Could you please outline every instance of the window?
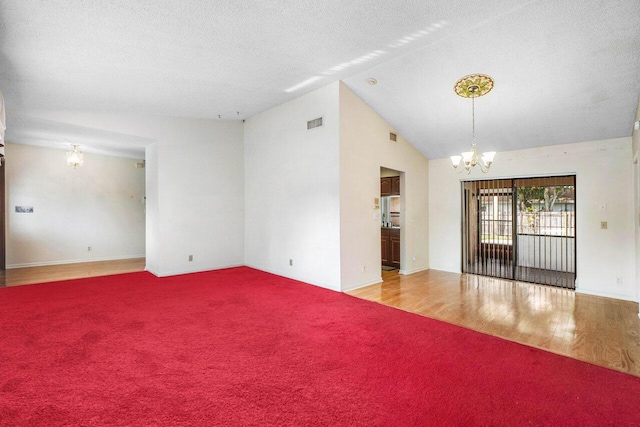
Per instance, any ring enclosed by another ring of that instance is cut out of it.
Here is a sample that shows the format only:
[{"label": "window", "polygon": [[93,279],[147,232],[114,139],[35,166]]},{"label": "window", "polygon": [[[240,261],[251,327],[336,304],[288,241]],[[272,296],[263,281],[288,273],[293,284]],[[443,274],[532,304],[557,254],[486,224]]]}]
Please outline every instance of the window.
[{"label": "window", "polygon": [[517,188],[518,217],[517,221],[518,225],[517,234],[529,235],[575,237],[575,185],[559,185],[557,186],[544,186],[522,187]]},{"label": "window", "polygon": [[509,188],[508,191],[498,194],[481,194],[480,198],[481,226],[481,243],[489,243],[512,244],[512,194]]}]

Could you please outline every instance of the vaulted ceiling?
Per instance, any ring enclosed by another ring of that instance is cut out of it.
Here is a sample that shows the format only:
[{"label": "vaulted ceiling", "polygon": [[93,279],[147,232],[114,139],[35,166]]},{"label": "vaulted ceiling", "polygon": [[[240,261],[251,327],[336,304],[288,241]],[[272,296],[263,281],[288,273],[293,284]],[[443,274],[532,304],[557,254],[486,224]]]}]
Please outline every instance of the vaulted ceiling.
[{"label": "vaulted ceiling", "polygon": [[476,101],[476,126],[479,149],[498,151],[627,136],[631,135],[640,89],[640,3],[636,0],[458,1],[444,0],[328,1],[294,0],[288,1],[68,0],[62,1],[0,0],[0,84],[8,114],[7,140],[19,143],[53,144],[81,137],[85,145],[143,148],[145,140],[110,129],[94,129],[34,119],[30,113],[35,110],[58,110],[142,114],[227,120],[241,120],[337,80],[342,80],[428,158],[442,158],[468,148],[471,138],[471,103],[452,92],[456,81],[467,74],[486,73],[496,81],[494,91]]}]

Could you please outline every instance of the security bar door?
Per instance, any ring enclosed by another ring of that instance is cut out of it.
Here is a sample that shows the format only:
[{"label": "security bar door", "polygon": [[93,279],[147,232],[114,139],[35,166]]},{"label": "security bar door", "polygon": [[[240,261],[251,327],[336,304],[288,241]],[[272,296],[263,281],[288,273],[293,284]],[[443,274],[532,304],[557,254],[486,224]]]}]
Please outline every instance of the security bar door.
[{"label": "security bar door", "polygon": [[515,276],[516,280],[524,281],[566,288],[575,289],[576,244],[575,176],[532,178],[514,180],[517,196],[517,233],[518,243],[517,250],[518,256]]},{"label": "security bar door", "polygon": [[463,272],[510,279],[514,277],[514,256],[513,197],[512,180],[492,180],[490,181],[473,181],[463,183],[463,216],[465,220],[463,224]]},{"label": "security bar door", "polygon": [[504,278],[575,289],[575,269],[576,257],[575,234],[575,176],[471,181],[462,183],[463,237],[462,272]]}]

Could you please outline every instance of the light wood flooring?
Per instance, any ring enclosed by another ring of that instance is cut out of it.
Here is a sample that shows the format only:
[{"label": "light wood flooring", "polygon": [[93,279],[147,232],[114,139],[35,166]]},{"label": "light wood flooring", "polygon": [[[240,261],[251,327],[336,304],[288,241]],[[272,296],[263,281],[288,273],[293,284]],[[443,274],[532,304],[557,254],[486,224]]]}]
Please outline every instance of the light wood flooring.
[{"label": "light wood flooring", "polygon": [[65,280],[109,275],[139,271],[143,271],[145,267],[145,258],[123,259],[122,260],[79,263],[36,267],[20,268],[6,270],[0,272],[0,287],[5,287]]},{"label": "light wood flooring", "polygon": [[383,282],[348,292],[351,295],[475,330],[481,332],[635,375],[640,377],[640,319],[638,315],[638,303],[582,294],[559,288],[465,274],[457,274],[434,270],[428,270],[406,276],[393,272],[383,272]]},{"label": "light wood flooring", "polygon": [[[640,377],[640,321],[637,303],[586,295],[563,289],[486,277],[429,270],[405,276],[396,271],[382,272],[383,282],[348,292],[351,295],[514,341],[635,375]],[[0,287],[12,286],[140,271],[144,270],[145,258],[13,269],[0,273]]]}]

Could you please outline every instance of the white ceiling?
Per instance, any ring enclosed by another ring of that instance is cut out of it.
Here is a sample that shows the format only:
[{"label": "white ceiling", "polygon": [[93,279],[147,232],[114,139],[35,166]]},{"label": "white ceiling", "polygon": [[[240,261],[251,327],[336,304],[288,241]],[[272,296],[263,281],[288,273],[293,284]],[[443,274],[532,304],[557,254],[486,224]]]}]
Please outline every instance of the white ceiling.
[{"label": "white ceiling", "polygon": [[[241,1],[117,0],[0,0],[0,85],[8,112],[8,141],[39,144],[90,141],[98,150],[111,145],[116,152],[141,151],[147,140],[108,129],[93,129],[31,118],[31,110],[64,110],[240,120],[341,79],[428,158],[442,158],[468,148],[471,137],[471,102],[455,95],[452,87],[459,78],[470,73],[487,73],[495,79],[495,90],[476,102],[477,139],[480,150],[504,150],[630,136],[640,93],[640,2],[636,0],[462,1],[440,0],[333,1],[303,0]],[[379,81],[374,87],[366,82],[371,76]]]}]

